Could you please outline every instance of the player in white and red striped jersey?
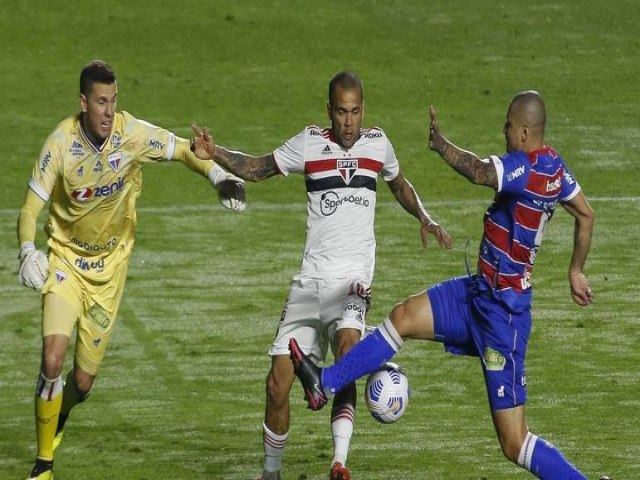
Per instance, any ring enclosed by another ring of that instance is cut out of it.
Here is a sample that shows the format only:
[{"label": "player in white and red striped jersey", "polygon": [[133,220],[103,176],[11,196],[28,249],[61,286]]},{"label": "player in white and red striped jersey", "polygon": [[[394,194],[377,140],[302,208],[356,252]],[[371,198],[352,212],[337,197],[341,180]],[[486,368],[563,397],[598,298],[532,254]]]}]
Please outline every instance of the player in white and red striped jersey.
[{"label": "player in white and red striped jersey", "polygon": [[[195,145],[205,146],[214,160],[245,180],[258,181],[277,175],[300,174],[304,176],[307,193],[307,234],[300,272],[292,280],[276,337],[269,352],[273,362],[267,380],[267,400],[263,430],[265,460],[262,478],[267,480],[280,478],[284,449],[287,442],[290,421],[289,394],[294,378],[292,363],[289,358],[288,343],[290,338],[298,338],[302,349],[316,361],[324,361],[330,345],[336,358],[340,358],[360,339],[365,327],[365,318],[375,264],[374,220],[376,203],[377,180],[381,176],[405,210],[419,220],[422,240],[425,247],[428,235],[433,234],[439,245],[451,248],[451,237],[427,213],[413,187],[403,175],[391,144],[382,130],[361,128],[364,107],[362,86],[358,76],[349,72],[340,72],[330,81],[327,111],[332,124],[330,128],[309,126],[272,153],[255,157],[216,146],[207,131],[194,126],[196,132]],[[334,399],[331,418],[334,452],[329,477],[335,480],[349,480],[350,474],[345,465],[352,432],[356,393],[354,383]]]}]

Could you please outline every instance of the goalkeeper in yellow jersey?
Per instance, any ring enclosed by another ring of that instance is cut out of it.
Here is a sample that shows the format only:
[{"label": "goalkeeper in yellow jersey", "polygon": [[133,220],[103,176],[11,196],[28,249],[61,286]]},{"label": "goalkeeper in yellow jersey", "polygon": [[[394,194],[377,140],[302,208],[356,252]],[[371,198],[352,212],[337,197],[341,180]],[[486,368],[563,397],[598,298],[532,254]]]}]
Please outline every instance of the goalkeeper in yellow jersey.
[{"label": "goalkeeper in yellow jersey", "polygon": [[[42,361],[35,394],[37,453],[35,465],[28,479],[53,480],[53,455],[62,438],[66,421],[72,408],[88,397],[112,334],[125,282],[129,260],[135,240],[136,215],[135,204],[141,192],[142,164],[173,160],[180,161],[192,170],[209,179],[218,192],[220,203],[229,209],[241,211],[245,208],[244,182],[212,162],[200,160],[190,150],[190,142],[168,131],[137,119],[128,113],[116,111],[117,83],[112,67],[97,59],[83,68],[80,77],[80,113],[63,120],[47,138],[33,170],[18,222],[19,257],[20,261],[19,278],[21,283],[42,293]],[[48,239],[48,255],[34,246],[38,215],[48,202],[49,214],[45,227]],[[65,380],[62,375],[64,359],[74,327],[76,331],[74,362]]]}]

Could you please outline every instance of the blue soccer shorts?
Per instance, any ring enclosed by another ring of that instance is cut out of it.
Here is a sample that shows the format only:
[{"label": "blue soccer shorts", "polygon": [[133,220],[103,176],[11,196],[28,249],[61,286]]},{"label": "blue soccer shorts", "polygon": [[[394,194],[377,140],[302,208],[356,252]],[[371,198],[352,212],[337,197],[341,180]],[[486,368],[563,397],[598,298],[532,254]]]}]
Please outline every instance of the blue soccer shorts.
[{"label": "blue soccer shorts", "polygon": [[481,278],[465,276],[451,279],[435,285],[427,290],[433,312],[435,340],[444,344],[446,351],[454,354],[475,356],[480,357],[491,410],[496,410],[516,407],[527,402],[525,359],[527,346],[531,325],[531,313],[529,308],[519,313],[510,312],[500,301],[494,298],[488,285]]}]

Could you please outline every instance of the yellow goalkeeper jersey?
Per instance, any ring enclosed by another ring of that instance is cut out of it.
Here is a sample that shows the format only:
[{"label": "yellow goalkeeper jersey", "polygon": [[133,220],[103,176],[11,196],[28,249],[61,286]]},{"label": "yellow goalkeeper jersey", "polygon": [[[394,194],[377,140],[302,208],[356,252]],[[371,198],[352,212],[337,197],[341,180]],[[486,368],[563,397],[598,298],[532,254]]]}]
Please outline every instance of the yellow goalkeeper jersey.
[{"label": "yellow goalkeeper jersey", "polygon": [[137,223],[135,205],[142,188],[142,164],[172,159],[175,150],[176,138],[173,133],[135,118],[127,112],[115,113],[111,134],[100,147],[95,146],[83,132],[79,114],[63,120],[49,136],[34,167],[29,187],[46,202],[50,200],[49,217],[45,227],[50,248],[81,277],[94,283],[109,282],[118,266],[127,261],[132,251]]}]

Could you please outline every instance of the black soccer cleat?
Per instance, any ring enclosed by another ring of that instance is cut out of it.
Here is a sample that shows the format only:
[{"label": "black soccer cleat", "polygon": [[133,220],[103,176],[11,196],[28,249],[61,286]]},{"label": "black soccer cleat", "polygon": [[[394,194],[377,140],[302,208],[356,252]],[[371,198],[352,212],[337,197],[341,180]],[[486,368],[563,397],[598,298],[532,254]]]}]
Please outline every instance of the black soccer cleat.
[{"label": "black soccer cleat", "polygon": [[294,367],[294,372],[302,384],[305,394],[305,398],[308,404],[308,408],[314,411],[320,410],[328,402],[328,398],[323,391],[321,383],[321,368],[314,364],[300,349],[295,339],[291,338],[289,342],[290,357]]},{"label": "black soccer cleat", "polygon": [[37,458],[35,464],[27,480],[53,480],[53,460],[48,460]]}]

